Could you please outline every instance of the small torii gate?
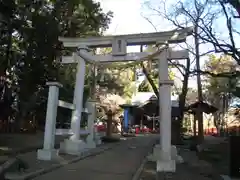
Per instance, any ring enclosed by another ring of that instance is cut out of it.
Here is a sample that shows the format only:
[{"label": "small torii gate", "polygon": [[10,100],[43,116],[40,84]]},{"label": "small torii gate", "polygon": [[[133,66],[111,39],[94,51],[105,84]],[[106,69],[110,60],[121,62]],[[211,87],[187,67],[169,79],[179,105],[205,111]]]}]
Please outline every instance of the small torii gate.
[{"label": "small torii gate", "polygon": [[[82,142],[79,135],[81,130],[80,127],[81,119],[84,84],[86,62],[94,64],[117,62],[138,61],[142,61],[150,59],[157,60],[159,61],[159,92],[160,98],[159,102],[160,112],[160,150],[158,147],[158,154],[156,158],[157,162],[157,171],[175,171],[175,161],[171,156],[171,86],[173,85],[173,81],[169,80],[168,67],[168,59],[188,59],[188,50],[181,50],[175,51],[168,47],[169,44],[176,43],[181,43],[186,41],[186,37],[191,34],[193,28],[185,28],[187,29],[169,31],[163,32],[139,34],[112,36],[81,38],[70,38],[60,37],[59,39],[63,44],[65,48],[76,48],[76,51],[70,56],[62,56],[62,63],[68,64],[69,63],[77,63],[77,70],[74,94],[74,101],[75,109],[73,112],[71,122],[71,128],[74,135],[68,140],[72,143],[65,144],[68,146],[73,146],[76,151],[82,151]],[[159,45],[159,50],[154,53],[145,52],[131,53],[127,53],[127,46],[139,45]],[[105,47],[112,47],[112,54],[104,55],[98,54],[94,56],[91,52],[91,48],[102,48]]]}]

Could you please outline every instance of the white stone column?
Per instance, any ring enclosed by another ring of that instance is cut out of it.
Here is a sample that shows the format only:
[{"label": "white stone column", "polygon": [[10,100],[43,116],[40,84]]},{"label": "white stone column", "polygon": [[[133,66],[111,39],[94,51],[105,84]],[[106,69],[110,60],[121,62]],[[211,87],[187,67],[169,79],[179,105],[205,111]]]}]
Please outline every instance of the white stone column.
[{"label": "white stone column", "polygon": [[88,100],[86,104],[86,106],[88,110],[89,113],[88,118],[88,123],[87,123],[89,134],[86,141],[87,141],[87,147],[90,148],[95,148],[96,146],[96,144],[94,140],[94,135],[95,131],[94,126],[94,122],[96,119],[96,102],[92,100]]},{"label": "white stone column", "polygon": [[62,86],[60,83],[56,82],[48,82],[47,84],[49,87],[48,99],[46,116],[45,129],[44,136],[44,140],[43,149],[39,149],[37,153],[37,158],[41,160],[51,160],[57,158],[58,154],[58,150],[54,149],[55,141],[56,120],[57,115],[58,101],[59,91],[59,87],[63,87]]},{"label": "white stone column", "polygon": [[172,150],[171,143],[171,86],[173,85],[173,81],[169,80],[168,65],[168,50],[166,49],[161,53],[159,61],[159,98],[160,126],[160,158],[157,162],[157,171],[161,171],[174,172],[176,168],[175,166],[175,162],[176,161],[172,160],[171,153],[171,148]]},{"label": "white stone column", "polygon": [[71,139],[65,139],[65,140],[61,148],[67,153],[76,155],[81,153],[86,147],[86,143],[80,138],[81,130],[80,126],[81,122],[83,107],[83,96],[84,88],[85,72],[86,66],[85,61],[81,58],[77,56],[74,57],[78,59],[78,61],[77,70],[75,88],[74,93],[74,98],[73,103],[75,106],[75,110],[73,110],[71,121],[71,129],[73,133],[73,135],[69,138]]},{"label": "white stone column", "polygon": [[74,99],[75,111],[73,111],[71,122],[71,129],[73,130],[74,134],[71,138],[73,140],[79,140],[80,136],[80,127],[82,115],[83,107],[83,96],[84,90],[85,72],[86,66],[85,62],[82,58],[78,57],[79,61],[77,67],[76,81],[75,86],[74,95]]}]

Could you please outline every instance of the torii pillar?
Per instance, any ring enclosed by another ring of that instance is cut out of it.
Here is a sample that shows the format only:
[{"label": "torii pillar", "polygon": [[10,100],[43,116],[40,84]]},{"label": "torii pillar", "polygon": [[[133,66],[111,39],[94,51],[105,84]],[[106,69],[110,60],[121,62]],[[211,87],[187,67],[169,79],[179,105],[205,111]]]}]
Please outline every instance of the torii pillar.
[{"label": "torii pillar", "polygon": [[64,151],[69,154],[77,155],[84,151],[87,147],[86,143],[80,138],[81,130],[80,126],[81,124],[83,105],[83,101],[84,85],[85,75],[86,65],[85,60],[74,54],[74,59],[78,62],[77,67],[76,80],[75,84],[74,97],[73,104],[75,105],[75,109],[72,113],[71,122],[71,130],[73,131],[73,135],[68,139],[65,139],[63,145]]},{"label": "torii pillar", "polygon": [[166,48],[161,54],[160,53],[158,65],[159,63],[159,98],[160,126],[160,144],[156,146],[154,150],[157,155],[156,157],[157,165],[157,171],[160,172],[164,171],[167,172],[175,172],[176,168],[175,156],[177,156],[176,147],[172,146],[171,145],[171,86],[173,85],[173,81],[169,79],[168,66],[168,61],[169,55],[168,48]]}]

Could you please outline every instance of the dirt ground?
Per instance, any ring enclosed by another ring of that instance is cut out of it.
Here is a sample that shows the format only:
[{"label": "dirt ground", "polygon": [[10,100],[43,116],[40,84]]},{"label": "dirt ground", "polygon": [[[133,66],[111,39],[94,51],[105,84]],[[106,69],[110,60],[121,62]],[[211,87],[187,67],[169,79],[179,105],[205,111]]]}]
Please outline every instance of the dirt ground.
[{"label": "dirt ground", "polygon": [[180,146],[178,148],[178,152],[180,156],[182,156],[185,162],[182,164],[177,164],[176,173],[156,173],[156,162],[147,162],[145,165],[141,175],[140,180],[218,180],[222,179],[219,175],[227,175],[229,171],[228,166],[229,168],[229,143],[226,139],[210,137],[206,137],[204,147],[208,151],[204,151],[200,153],[195,152]]},{"label": "dirt ground", "polygon": [[213,144],[210,146],[209,146],[207,151],[204,151],[198,154],[199,159],[205,160],[205,161],[209,162],[218,173],[224,175],[222,174],[227,175],[229,174],[230,160],[230,156],[229,140],[227,139],[219,143]]},{"label": "dirt ground", "polygon": [[141,176],[140,180],[220,180],[220,177],[213,174],[208,171],[203,171],[198,168],[192,166],[186,163],[180,164],[177,165],[177,169],[176,173],[156,173],[155,168],[156,170],[156,164],[153,162],[147,162],[141,175]]}]

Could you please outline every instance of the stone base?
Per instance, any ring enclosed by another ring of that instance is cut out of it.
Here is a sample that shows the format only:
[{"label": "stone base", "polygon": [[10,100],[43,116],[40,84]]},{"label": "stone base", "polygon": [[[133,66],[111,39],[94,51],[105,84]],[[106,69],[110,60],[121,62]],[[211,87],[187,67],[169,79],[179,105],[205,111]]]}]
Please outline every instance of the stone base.
[{"label": "stone base", "polygon": [[101,145],[102,143],[102,142],[101,138],[97,138],[99,139],[95,139],[96,146],[97,145]]},{"label": "stone base", "polygon": [[86,150],[87,146],[87,144],[82,140],[75,140],[65,139],[60,145],[60,150],[65,153],[73,155],[79,155],[84,151]]},{"label": "stone base", "polygon": [[220,175],[222,179],[223,180],[239,180],[239,178],[231,178],[230,176],[226,175]]},{"label": "stone base", "polygon": [[59,152],[59,150],[54,149],[50,150],[40,149],[37,151],[37,159],[46,161],[55,160],[59,158],[58,154]]},{"label": "stone base", "polygon": [[177,161],[175,162],[181,164],[184,163],[184,159],[181,157],[183,156],[177,155],[177,157],[175,161]]},{"label": "stone base", "polygon": [[90,149],[96,148],[96,144],[94,140],[93,141],[93,137],[88,136],[86,140],[87,144],[87,148]]},{"label": "stone base", "polygon": [[[153,154],[150,155],[149,158],[150,161],[154,161],[155,162],[164,158],[160,157],[162,156],[161,153],[162,155],[161,150],[161,148],[159,144],[157,144],[153,149]],[[177,159],[181,159],[180,158],[177,153],[177,149],[176,146],[171,146],[171,159],[177,161],[179,160]]]},{"label": "stone base", "polygon": [[176,162],[179,163],[183,163],[183,161],[182,157],[177,154],[177,150],[176,146],[171,146],[171,152],[169,153],[165,152],[165,153],[161,151],[161,149],[160,145],[156,145],[153,149],[153,154],[151,154],[148,158],[149,161],[153,161],[156,162],[157,166],[157,172],[175,172],[176,170]]},{"label": "stone base", "polygon": [[102,143],[101,136],[97,133],[96,132],[94,139],[94,140],[96,144],[97,145],[101,145]]},{"label": "stone base", "polygon": [[175,160],[164,161],[158,160],[156,164],[157,164],[157,172],[175,172],[176,170],[176,164]]}]

